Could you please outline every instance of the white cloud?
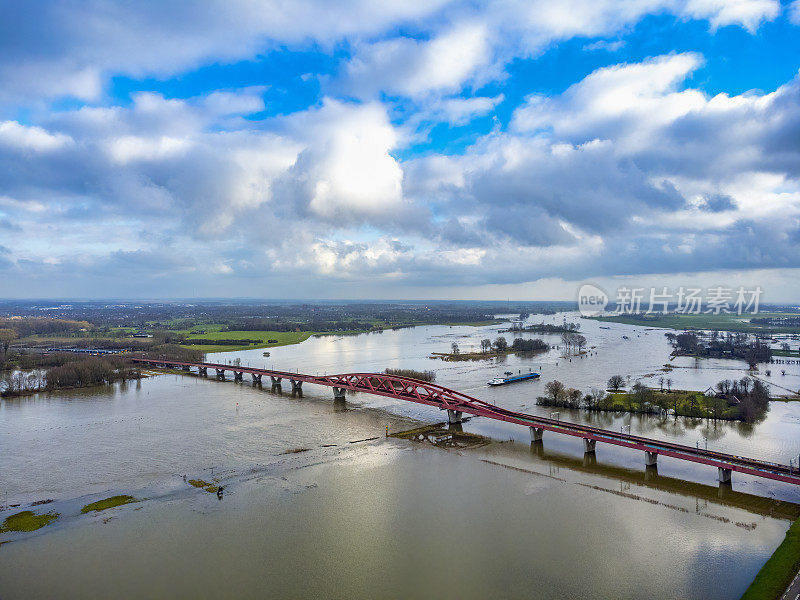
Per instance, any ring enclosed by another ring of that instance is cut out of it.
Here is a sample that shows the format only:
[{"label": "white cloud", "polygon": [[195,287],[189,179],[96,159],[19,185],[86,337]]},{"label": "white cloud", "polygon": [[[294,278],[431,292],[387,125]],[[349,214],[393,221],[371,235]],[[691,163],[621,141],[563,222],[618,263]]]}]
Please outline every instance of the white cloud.
[{"label": "white cloud", "polygon": [[792,23],[796,25],[800,25],[800,0],[795,0],[791,2],[788,8],[789,19]]},{"label": "white cloud", "polygon": [[480,96],[468,98],[453,98],[437,99],[430,108],[422,109],[419,113],[419,119],[437,122],[444,122],[454,126],[464,125],[477,117],[491,113],[499,103],[503,101],[504,96],[500,94],[493,97],[484,97]]},{"label": "white cloud", "polygon": [[313,0],[251,2],[247,0],[217,0],[188,4],[172,1],[128,4],[101,0],[93,3],[71,2],[64,4],[55,2],[12,4],[4,8],[4,33],[0,42],[0,101],[68,95],[87,100],[98,99],[108,75],[122,73],[136,77],[152,75],[163,77],[195,68],[204,63],[233,61],[252,57],[259,52],[279,44],[300,44],[312,42],[329,45],[347,36],[374,35],[388,28],[426,17],[443,6],[442,0],[421,2],[352,0],[333,3]]},{"label": "white cloud", "polygon": [[347,218],[361,220],[379,215],[389,216],[402,210],[402,170],[390,153],[397,146],[397,135],[383,107],[375,103],[364,105],[350,105],[327,99],[320,109],[292,116],[288,120],[288,127],[308,145],[300,154],[284,183],[295,192],[297,201],[306,206],[311,213],[326,219]]},{"label": "white cloud", "polygon": [[[352,85],[363,94],[375,89],[368,78],[371,73],[396,93],[416,96],[430,89],[453,90],[472,78],[496,56],[505,61],[517,55],[537,55],[552,42],[576,36],[596,37],[614,35],[650,13],[668,12],[684,18],[707,19],[713,28],[738,24],[752,32],[763,22],[774,19],[781,12],[777,0],[530,0],[503,0],[483,5],[464,0],[387,1],[349,0],[334,3],[312,0],[251,2],[247,0],[213,0],[189,5],[172,1],[128,4],[103,0],[90,3],[11,3],[4,12],[4,33],[0,42],[0,104],[68,96],[90,101],[99,99],[111,75],[167,77],[208,64],[248,59],[281,45],[330,47],[343,40],[355,42],[358,52],[351,67]],[[420,39],[387,37],[387,33],[404,28],[420,32]],[[380,71],[381,66],[393,69],[396,78]],[[492,76],[501,73],[495,65]]]},{"label": "white cloud", "polygon": [[20,149],[44,152],[55,150],[72,143],[72,139],[67,135],[58,133],[53,134],[38,126],[26,126],[14,121],[0,121],[0,143]]},{"label": "white cloud", "polygon": [[164,136],[157,138],[145,138],[133,136],[122,136],[111,141],[109,145],[109,153],[112,160],[117,163],[122,164],[133,161],[142,160],[158,160],[182,154],[188,149],[190,144],[187,140]]},{"label": "white cloud", "polygon": [[740,25],[752,33],[765,21],[770,21],[776,18],[780,12],[780,3],[775,0],[688,0],[681,12],[686,15],[696,19],[707,19],[713,28],[729,25]]},{"label": "white cloud", "polygon": [[486,66],[491,58],[487,31],[483,26],[475,24],[462,24],[429,40],[417,40],[409,38],[396,38],[357,46],[354,57],[346,65],[344,87],[353,94],[369,97],[381,91],[412,97],[420,97],[432,92],[450,92],[459,90],[481,68]]},{"label": "white cloud", "polygon": [[625,41],[621,40],[611,41],[599,40],[583,46],[583,50],[590,51],[599,51],[616,52],[625,46]]},{"label": "white cloud", "polygon": [[642,63],[617,65],[597,70],[578,83],[573,85],[561,96],[551,99],[539,96],[532,97],[515,112],[512,127],[518,131],[532,131],[544,128],[552,129],[556,137],[582,142],[596,137],[616,139],[616,148],[632,150],[650,146],[654,131],[705,105],[706,99],[703,93],[693,89],[678,89],[686,77],[702,64],[702,57],[692,52],[653,58]]}]

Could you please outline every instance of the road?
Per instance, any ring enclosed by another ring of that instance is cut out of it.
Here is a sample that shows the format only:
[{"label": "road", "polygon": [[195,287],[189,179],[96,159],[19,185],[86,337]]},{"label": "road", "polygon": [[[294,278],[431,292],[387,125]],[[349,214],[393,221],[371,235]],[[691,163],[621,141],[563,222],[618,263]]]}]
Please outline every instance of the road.
[{"label": "road", "polygon": [[800,571],[798,571],[793,580],[782,597],[782,600],[800,600]]}]

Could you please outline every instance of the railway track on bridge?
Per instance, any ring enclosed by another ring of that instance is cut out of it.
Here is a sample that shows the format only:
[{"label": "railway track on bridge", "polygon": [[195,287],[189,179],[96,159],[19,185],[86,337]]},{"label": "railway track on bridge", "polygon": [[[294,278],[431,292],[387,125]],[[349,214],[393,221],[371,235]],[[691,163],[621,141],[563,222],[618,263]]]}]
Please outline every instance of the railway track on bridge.
[{"label": "railway track on bridge", "polygon": [[646,464],[654,466],[659,455],[717,467],[720,483],[728,483],[734,471],[800,486],[800,472],[791,466],[619,432],[527,414],[503,408],[440,385],[400,376],[374,373],[351,373],[320,376],[218,363],[201,363],[138,358],[131,358],[133,362],[147,364],[151,366],[189,370],[194,368],[204,375],[210,369],[215,370],[218,376],[224,376],[224,372],[234,372],[234,379],[241,379],[246,372],[259,382],[265,376],[271,378],[273,385],[279,385],[284,379],[291,382],[293,392],[302,392],[302,384],[307,383],[332,387],[335,399],[343,399],[345,390],[358,391],[427,405],[447,411],[449,422],[459,422],[464,413],[517,424],[529,427],[532,441],[542,440],[544,431],[548,431],[583,438],[585,451],[594,452],[596,442],[606,443],[645,452]]}]

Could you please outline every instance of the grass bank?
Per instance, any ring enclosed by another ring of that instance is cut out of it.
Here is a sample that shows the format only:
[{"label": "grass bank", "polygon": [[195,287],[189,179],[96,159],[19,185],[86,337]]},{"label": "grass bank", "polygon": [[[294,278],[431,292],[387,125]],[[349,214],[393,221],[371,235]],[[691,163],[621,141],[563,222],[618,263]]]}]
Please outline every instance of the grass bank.
[{"label": "grass bank", "polygon": [[775,600],[781,597],[800,567],[800,518],[789,527],[784,540],[764,565],[742,596],[742,600]]}]

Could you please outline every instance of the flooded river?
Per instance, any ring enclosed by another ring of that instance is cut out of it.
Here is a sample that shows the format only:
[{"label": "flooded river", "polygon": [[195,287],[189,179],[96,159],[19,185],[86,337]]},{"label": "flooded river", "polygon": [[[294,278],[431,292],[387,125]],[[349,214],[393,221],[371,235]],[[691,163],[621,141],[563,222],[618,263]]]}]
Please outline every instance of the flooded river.
[{"label": "flooded river", "polygon": [[[463,430],[490,437],[491,443],[473,448],[441,449],[427,442],[383,437],[387,425],[392,433],[443,420],[433,408],[360,394],[348,395],[346,405],[333,404],[330,389],[307,386],[302,399],[241,383],[219,382],[191,376],[164,375],[126,384],[0,402],[0,520],[41,500],[54,500],[33,509],[61,513],[57,522],[31,534],[0,534],[0,572],[1,598],[158,597],[507,598],[738,598],[800,512],[800,492],[787,485],[734,474],[733,488],[719,488],[713,468],[662,458],[656,471],[645,469],[642,454],[599,444],[595,458],[583,455],[581,440],[546,433],[543,445],[532,446],[525,428],[476,418],[464,423]],[[429,359],[430,352],[447,352],[453,340],[466,352],[484,337],[496,338],[498,328],[423,327],[359,336],[328,336],[281,348],[211,355],[209,360],[312,373],[382,371],[386,366],[437,370],[437,382],[505,407],[549,416],[550,409],[534,405],[547,380],[555,379],[584,390],[601,386],[614,373],[656,384],[660,376],[672,378],[672,388],[703,389],[721,379],[743,377],[745,365],[730,361],[675,360],[670,372],[659,371],[670,359],[664,331],[580,320],[591,350],[587,358],[564,359],[556,349],[535,357],[452,363]],[[785,463],[800,453],[800,403],[773,402],[764,421],[753,425],[561,410],[560,418],[616,429],[629,424],[632,432]],[[542,380],[493,389],[484,385],[493,375],[531,368],[542,371]],[[116,494],[130,494],[142,501],[99,513],[81,514],[82,505]],[[800,389],[800,367],[791,365],[765,379],[781,388]],[[224,486],[223,499],[186,483],[193,478]],[[560,324],[564,314],[546,318]]]}]

